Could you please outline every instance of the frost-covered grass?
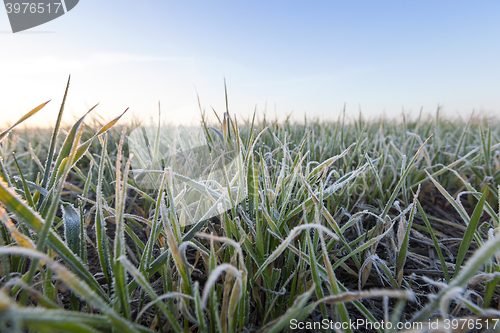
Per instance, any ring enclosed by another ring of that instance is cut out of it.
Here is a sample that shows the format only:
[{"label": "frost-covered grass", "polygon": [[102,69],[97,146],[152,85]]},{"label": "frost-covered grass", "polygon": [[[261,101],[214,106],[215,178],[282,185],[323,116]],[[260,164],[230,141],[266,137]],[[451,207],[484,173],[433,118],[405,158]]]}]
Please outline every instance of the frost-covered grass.
[{"label": "frost-covered grass", "polygon": [[245,122],[225,112],[216,125],[203,124],[208,136],[217,135],[227,141],[237,138],[243,157],[247,199],[229,210],[195,226],[184,226],[174,204],[171,179],[166,173],[160,190],[142,190],[130,175],[129,150],[125,137],[135,126],[116,119],[105,125],[82,118],[72,128],[60,129],[63,106],[53,132],[17,130],[0,133],[0,261],[0,330],[7,332],[156,332],[280,332],[290,328],[290,320],[318,322],[326,318],[340,323],[360,319],[375,322],[427,322],[431,318],[499,318],[500,244],[498,201],[500,177],[500,133],[497,119],[473,118],[467,121],[432,118],[401,122],[356,120],[352,121],[293,123],[251,119]]}]

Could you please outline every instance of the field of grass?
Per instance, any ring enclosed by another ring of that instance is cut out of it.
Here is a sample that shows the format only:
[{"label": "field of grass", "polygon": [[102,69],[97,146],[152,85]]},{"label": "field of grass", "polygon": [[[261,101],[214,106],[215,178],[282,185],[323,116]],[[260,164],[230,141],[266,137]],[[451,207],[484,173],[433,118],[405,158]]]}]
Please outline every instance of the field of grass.
[{"label": "field of grass", "polygon": [[[71,128],[60,127],[64,101],[53,131],[9,129],[0,134],[0,332],[262,332],[303,331],[326,318],[337,326],[313,328],[308,331],[322,331],[369,332],[396,332],[401,324],[416,327],[439,319],[442,326],[458,318],[471,319],[452,326],[457,331],[492,329],[500,315],[500,234],[499,230],[500,130],[498,119],[474,117],[466,121],[435,118],[421,118],[394,122],[382,120],[366,122],[361,118],[343,117],[336,122],[277,123],[265,119],[244,121],[225,111],[215,125],[203,124],[207,137],[213,135],[237,143],[243,158],[246,199],[206,221],[184,227],[177,209],[180,199],[174,196],[171,174],[165,172],[160,189],[142,190],[131,175],[127,136],[134,126],[116,119],[104,125],[84,116]],[[43,104],[26,116],[42,111]],[[357,320],[362,326],[347,325]]]}]

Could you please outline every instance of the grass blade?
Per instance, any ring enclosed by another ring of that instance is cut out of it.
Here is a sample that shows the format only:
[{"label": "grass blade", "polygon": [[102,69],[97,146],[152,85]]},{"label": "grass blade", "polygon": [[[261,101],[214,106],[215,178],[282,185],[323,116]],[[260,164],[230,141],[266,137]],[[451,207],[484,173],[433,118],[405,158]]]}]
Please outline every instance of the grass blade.
[{"label": "grass blade", "polygon": [[468,251],[475,233],[477,226],[482,215],[484,205],[489,188],[486,186],[481,198],[475,208],[472,215],[462,240],[458,253],[456,261],[456,266],[455,271],[453,275],[454,279],[458,274],[463,260]]},{"label": "grass blade", "polygon": [[50,102],[50,100],[46,102],[41,104],[23,116],[13,125],[7,129],[0,133],[0,142],[4,139],[9,132],[18,125],[35,114],[43,108],[46,104]]}]

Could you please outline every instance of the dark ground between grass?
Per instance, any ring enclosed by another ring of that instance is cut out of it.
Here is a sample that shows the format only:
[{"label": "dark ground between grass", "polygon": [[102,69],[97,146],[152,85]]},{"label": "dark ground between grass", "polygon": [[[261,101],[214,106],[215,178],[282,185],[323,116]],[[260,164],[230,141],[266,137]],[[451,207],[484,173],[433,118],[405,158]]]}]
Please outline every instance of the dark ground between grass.
[{"label": "dark ground between grass", "polygon": [[[277,123],[264,119],[239,122],[226,112],[218,125],[203,125],[207,136],[214,135],[240,145],[246,200],[196,226],[182,226],[183,199],[173,199],[173,181],[166,176],[163,190],[143,190],[128,171],[129,148],[126,137],[134,127],[76,123],[51,144],[52,131],[17,130],[2,138],[0,149],[1,159],[1,274],[0,326],[4,331],[63,332],[172,332],[277,332],[290,330],[292,318],[305,323],[326,319],[341,323],[362,319],[371,322],[411,323],[466,318],[485,321],[500,317],[499,221],[498,200],[500,177],[499,121],[475,117],[466,122],[435,117],[398,123],[382,120],[366,122],[361,118],[348,122],[341,119],[337,122]],[[71,205],[76,215],[61,213]],[[360,327],[350,331],[363,332],[372,330]],[[376,329],[379,333],[399,331]],[[483,331],[476,325],[471,331]]]}]

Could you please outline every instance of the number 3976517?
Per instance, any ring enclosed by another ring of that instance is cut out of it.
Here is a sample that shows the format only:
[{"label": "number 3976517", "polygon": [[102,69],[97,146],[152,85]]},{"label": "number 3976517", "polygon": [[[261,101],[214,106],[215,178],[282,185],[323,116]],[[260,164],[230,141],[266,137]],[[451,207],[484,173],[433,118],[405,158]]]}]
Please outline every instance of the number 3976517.
[{"label": "number 3976517", "polygon": [[5,4],[8,14],[13,13],[33,13],[31,14],[40,13],[55,13],[57,14],[60,9],[61,11],[61,2],[52,3],[42,3],[28,2],[26,3],[7,3]]}]

